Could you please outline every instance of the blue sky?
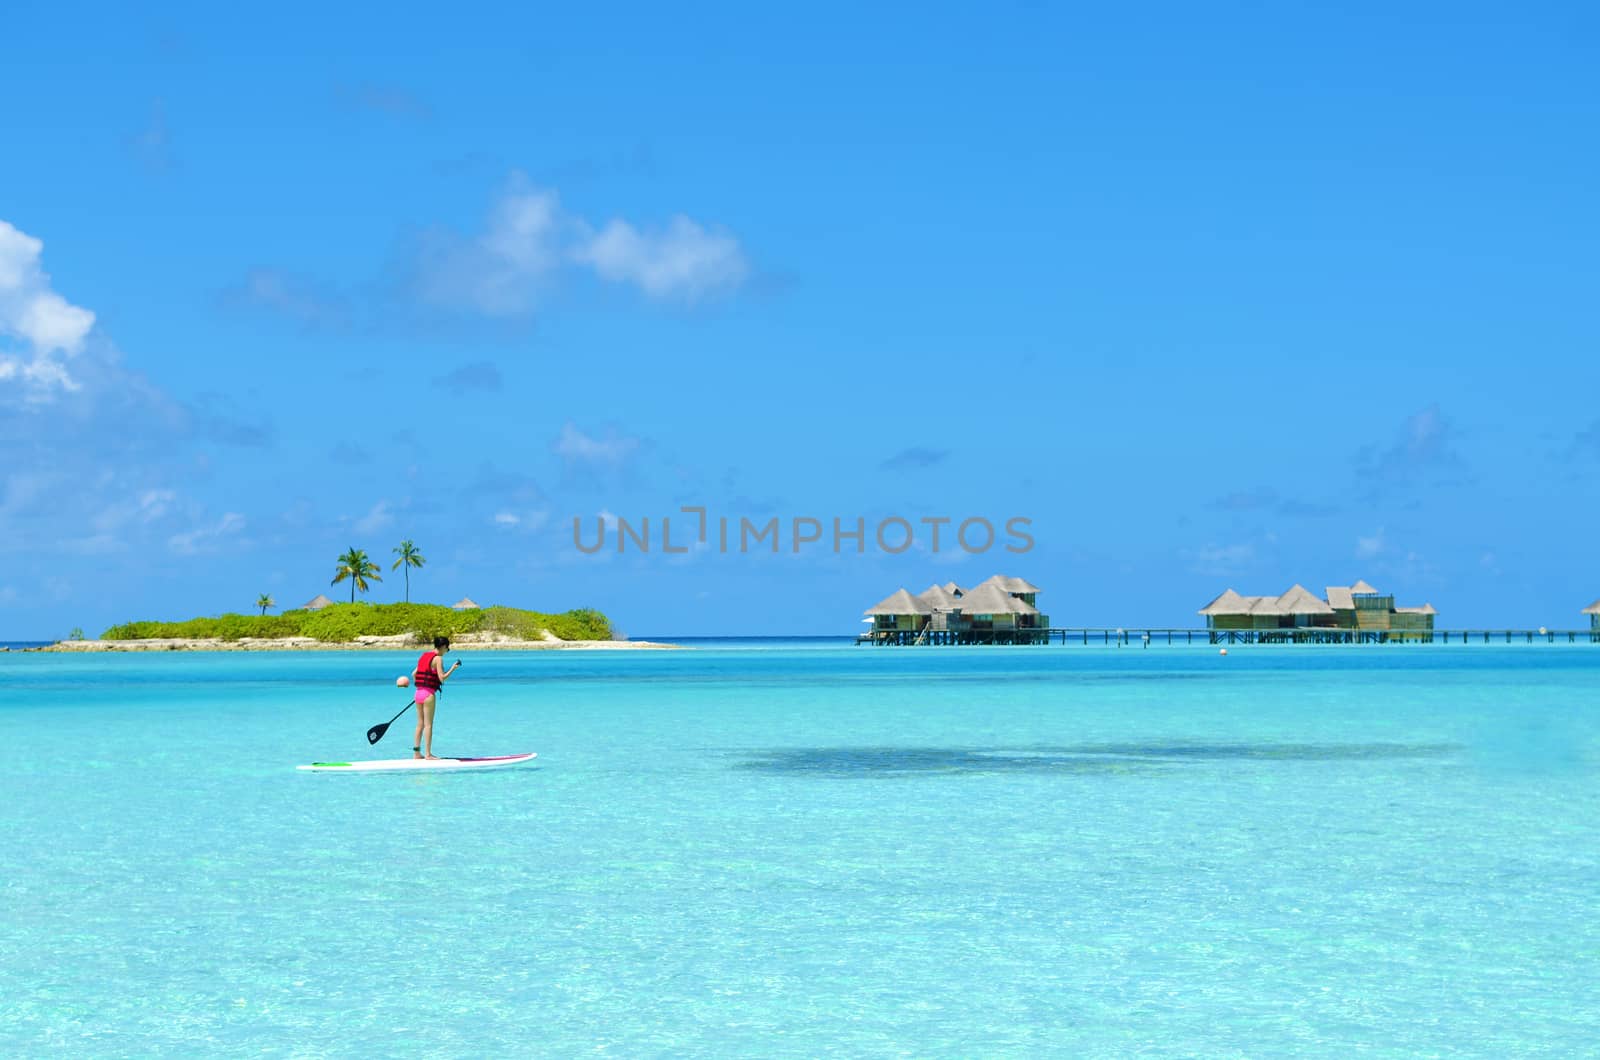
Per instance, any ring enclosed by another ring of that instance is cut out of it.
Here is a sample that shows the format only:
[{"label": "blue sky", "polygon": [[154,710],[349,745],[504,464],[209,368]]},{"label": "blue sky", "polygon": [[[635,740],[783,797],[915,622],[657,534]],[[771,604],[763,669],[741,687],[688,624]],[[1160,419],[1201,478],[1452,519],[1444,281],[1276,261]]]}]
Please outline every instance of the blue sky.
[{"label": "blue sky", "polygon": [[[582,11],[453,4],[445,14],[287,4],[245,13],[22,2],[4,15],[0,191],[0,638],[46,638],[127,620],[248,610],[261,592],[291,607],[327,590],[338,554],[354,544],[385,563],[374,601],[401,597],[389,550],[411,537],[429,560],[411,581],[414,599],[605,609],[628,634],[854,632],[862,609],[894,589],[1012,572],[1035,581],[1056,624],[1186,624],[1216,594],[1367,581],[1440,611],[1440,625],[1575,625],[1600,588],[1592,552],[1600,461],[1599,212],[1600,18],[1589,5],[1219,5],[905,7],[584,5]],[[734,520],[781,520],[782,552],[662,554],[659,522],[685,505]],[[1030,519],[1027,554],[931,547],[925,518]],[[654,549],[584,553],[574,546],[572,519],[651,519]],[[868,525],[864,553],[790,545],[795,517]],[[871,528],[898,517],[917,531],[905,553],[877,549]]]}]

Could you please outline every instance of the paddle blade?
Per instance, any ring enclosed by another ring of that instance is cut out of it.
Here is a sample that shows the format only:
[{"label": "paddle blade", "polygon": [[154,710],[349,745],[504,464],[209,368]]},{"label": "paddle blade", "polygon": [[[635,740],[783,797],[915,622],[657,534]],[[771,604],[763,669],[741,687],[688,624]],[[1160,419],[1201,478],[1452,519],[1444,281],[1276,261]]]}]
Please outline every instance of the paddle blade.
[{"label": "paddle blade", "polygon": [[403,714],[410,709],[414,701],[408,701],[404,707],[388,722],[376,725],[369,729],[366,734],[370,745],[374,745],[382,738],[389,726]]}]

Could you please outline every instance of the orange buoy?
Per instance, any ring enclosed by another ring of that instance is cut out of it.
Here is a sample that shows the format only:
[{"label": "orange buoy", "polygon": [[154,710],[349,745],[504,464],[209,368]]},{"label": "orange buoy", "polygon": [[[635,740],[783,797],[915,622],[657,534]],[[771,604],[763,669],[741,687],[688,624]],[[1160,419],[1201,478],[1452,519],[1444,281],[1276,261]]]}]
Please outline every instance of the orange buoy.
[{"label": "orange buoy", "polygon": [[397,687],[403,688],[408,686],[410,682],[407,676],[402,675],[397,678],[395,683]]}]

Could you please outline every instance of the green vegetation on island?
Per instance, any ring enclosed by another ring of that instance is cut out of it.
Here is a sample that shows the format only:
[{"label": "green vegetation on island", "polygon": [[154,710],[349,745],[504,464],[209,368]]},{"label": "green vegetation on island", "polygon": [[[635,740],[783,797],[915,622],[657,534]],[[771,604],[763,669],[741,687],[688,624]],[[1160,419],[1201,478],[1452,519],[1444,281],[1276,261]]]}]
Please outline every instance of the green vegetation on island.
[{"label": "green vegetation on island", "polygon": [[543,629],[564,640],[610,640],[614,634],[607,616],[593,609],[574,609],[557,615],[500,606],[458,610],[441,605],[411,603],[373,604],[362,602],[333,604],[316,610],[293,610],[274,615],[253,615],[232,613],[177,622],[137,621],[114,626],[102,633],[102,640],[135,640],[160,638],[219,639],[308,637],[325,642],[351,642],[362,636],[393,636],[411,633],[420,644],[438,635],[453,637],[470,633],[495,633],[519,640],[539,640]]},{"label": "green vegetation on island", "polygon": [[[391,551],[398,557],[391,568],[405,571],[407,603],[383,604],[355,602],[355,593],[368,591],[370,581],[383,581],[378,567],[361,548],[353,547],[338,557],[332,584],[351,582],[351,603],[334,604],[319,595],[308,607],[271,616],[265,613],[277,605],[271,594],[262,594],[254,601],[260,615],[231,613],[176,622],[138,621],[116,625],[105,631],[99,639],[111,641],[162,639],[278,639],[300,637],[331,643],[348,643],[364,636],[391,637],[409,635],[419,644],[427,644],[436,636],[458,637],[464,634],[496,634],[513,640],[540,641],[545,631],[564,641],[613,639],[614,633],[607,616],[593,609],[574,609],[556,615],[507,607],[447,606],[409,603],[409,573],[424,567],[426,560],[412,540],[406,539]],[[82,639],[82,630],[74,630],[75,638]]]}]

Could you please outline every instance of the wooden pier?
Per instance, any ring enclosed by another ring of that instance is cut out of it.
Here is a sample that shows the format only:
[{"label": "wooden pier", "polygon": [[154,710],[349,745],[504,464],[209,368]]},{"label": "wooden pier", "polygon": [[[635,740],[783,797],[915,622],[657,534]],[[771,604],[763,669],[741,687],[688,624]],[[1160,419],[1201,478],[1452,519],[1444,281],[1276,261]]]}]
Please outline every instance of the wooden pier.
[{"label": "wooden pier", "polygon": [[1251,630],[1223,630],[1157,627],[1134,628],[1086,627],[1055,627],[1032,629],[968,630],[879,630],[860,633],[855,644],[910,646],[915,645],[1050,645],[1144,646],[1157,645],[1347,644],[1600,643],[1600,630],[1588,628],[1564,630],[1538,629],[1378,630],[1308,627]]}]

